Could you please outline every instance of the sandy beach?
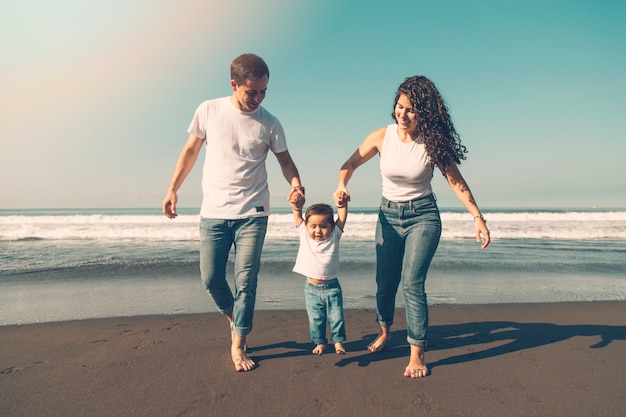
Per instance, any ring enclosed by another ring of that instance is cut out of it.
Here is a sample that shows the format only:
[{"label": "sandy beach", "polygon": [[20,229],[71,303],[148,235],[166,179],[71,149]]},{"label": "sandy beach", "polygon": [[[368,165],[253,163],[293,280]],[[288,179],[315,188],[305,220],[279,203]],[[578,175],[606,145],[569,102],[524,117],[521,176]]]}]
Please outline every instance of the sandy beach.
[{"label": "sandy beach", "polygon": [[428,377],[414,380],[401,376],[408,358],[403,311],[398,310],[391,346],[382,353],[370,354],[365,347],[377,333],[373,310],[347,310],[346,317],[348,339],[346,356],[336,355],[331,348],[321,357],[312,355],[305,311],[256,311],[254,330],[248,339],[250,356],[259,364],[251,373],[235,373],[229,354],[229,337],[226,321],[216,313],[187,315],[114,318],[0,327],[0,416],[366,416],[426,415],[431,416],[626,416],[626,301],[572,303],[468,305],[431,306],[430,344],[426,356],[432,370]]}]

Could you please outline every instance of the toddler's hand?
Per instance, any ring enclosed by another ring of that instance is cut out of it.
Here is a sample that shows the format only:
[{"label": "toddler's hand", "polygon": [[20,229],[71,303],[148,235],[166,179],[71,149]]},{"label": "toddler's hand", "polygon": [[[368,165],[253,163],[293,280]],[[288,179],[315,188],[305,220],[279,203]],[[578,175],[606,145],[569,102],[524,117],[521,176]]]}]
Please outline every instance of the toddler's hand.
[{"label": "toddler's hand", "polygon": [[305,202],[304,199],[298,199],[298,200],[294,202],[290,202],[292,209],[296,210],[301,211],[303,207]]},{"label": "toddler's hand", "polygon": [[294,204],[296,204],[295,208],[302,208],[305,202],[305,198],[304,195],[305,190],[304,187],[293,187],[288,196],[288,200],[292,206],[293,208]]},{"label": "toddler's hand", "polygon": [[338,208],[341,208],[347,205],[347,204],[350,200],[350,194],[345,191],[341,190],[337,190],[332,196]]}]

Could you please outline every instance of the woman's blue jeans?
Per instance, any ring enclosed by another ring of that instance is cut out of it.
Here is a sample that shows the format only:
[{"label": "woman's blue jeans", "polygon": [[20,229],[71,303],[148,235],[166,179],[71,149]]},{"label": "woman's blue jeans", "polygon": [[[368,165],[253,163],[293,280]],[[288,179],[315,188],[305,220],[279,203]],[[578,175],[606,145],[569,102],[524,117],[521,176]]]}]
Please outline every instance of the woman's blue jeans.
[{"label": "woman's blue jeans", "polygon": [[380,326],[389,327],[393,324],[396,294],[401,281],[404,295],[407,324],[407,340],[411,345],[426,346],[428,334],[428,308],[425,287],[426,275],[440,239],[442,226],[435,196],[429,196],[406,202],[393,202],[383,198],[381,202],[376,230],[376,244],[377,266],[376,276],[377,288],[377,320]]},{"label": "woman's blue jeans", "polygon": [[[229,220],[201,218],[200,225],[200,268],[202,281],[206,289],[212,297],[218,310],[223,314],[232,316],[233,322],[233,333],[239,336],[245,336],[251,331],[255,304],[258,274],[260,267],[262,249],[267,228],[268,217],[254,217],[245,219]],[[234,274],[235,294],[233,294],[227,280],[226,268],[230,250],[234,245]]]},{"label": "woman's blue jeans", "polygon": [[326,322],[328,321],[332,343],[342,342],[346,340],[343,306],[342,291],[339,281],[336,279],[324,284],[316,285],[306,280],[305,289],[305,298],[309,322],[310,333],[313,344],[327,344],[326,333]]}]

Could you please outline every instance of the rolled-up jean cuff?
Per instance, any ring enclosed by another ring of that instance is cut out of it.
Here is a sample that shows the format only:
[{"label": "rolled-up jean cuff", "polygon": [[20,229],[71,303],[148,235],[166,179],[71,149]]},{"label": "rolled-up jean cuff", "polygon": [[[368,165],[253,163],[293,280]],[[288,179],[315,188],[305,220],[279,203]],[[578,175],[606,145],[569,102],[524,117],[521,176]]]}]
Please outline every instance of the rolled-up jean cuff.
[{"label": "rolled-up jean cuff", "polygon": [[411,338],[407,336],[407,341],[409,344],[414,346],[423,347],[427,346],[427,341],[425,340],[416,340]]},{"label": "rolled-up jean cuff", "polygon": [[377,320],[378,325],[382,327],[390,328],[393,324],[393,321],[389,322],[385,322],[380,320]]},{"label": "rolled-up jean cuff", "polygon": [[239,327],[233,326],[232,329],[232,333],[237,336],[243,337],[250,333],[252,330],[252,326],[248,327]]},{"label": "rolled-up jean cuff", "polygon": [[229,317],[232,319],[233,313],[234,304],[231,304],[231,306],[225,309],[220,309],[220,308],[216,306],[217,309],[220,313]]}]

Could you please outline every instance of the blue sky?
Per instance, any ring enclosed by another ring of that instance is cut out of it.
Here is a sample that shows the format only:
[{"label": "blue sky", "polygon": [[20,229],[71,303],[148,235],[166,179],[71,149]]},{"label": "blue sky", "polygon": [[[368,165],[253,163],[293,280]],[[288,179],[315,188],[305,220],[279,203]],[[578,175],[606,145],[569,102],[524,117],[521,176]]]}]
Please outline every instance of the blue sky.
[{"label": "blue sky", "polygon": [[[272,71],[265,105],[285,126],[290,151],[300,171],[309,202],[329,202],[336,185],[338,169],[371,130],[389,123],[395,90],[406,76],[421,74],[433,79],[446,101],[456,127],[469,152],[460,168],[482,208],[531,207],[601,208],[626,207],[626,34],[624,1],[396,1],[374,2],[330,0],[299,2],[288,0],[173,1],[165,0],[111,0],[107,2],[0,0],[0,42],[3,57],[0,66],[0,167],[0,208],[51,208],[160,207],[195,108],[204,99],[229,95],[229,64],[235,56],[248,51],[262,55]],[[378,203],[381,187],[376,159],[357,170],[349,186],[353,206],[370,207]],[[199,163],[179,193],[181,207],[198,207],[201,199]],[[284,206],[288,187],[273,156],[268,157],[273,206]],[[438,172],[433,186],[442,207],[461,207]]]}]

